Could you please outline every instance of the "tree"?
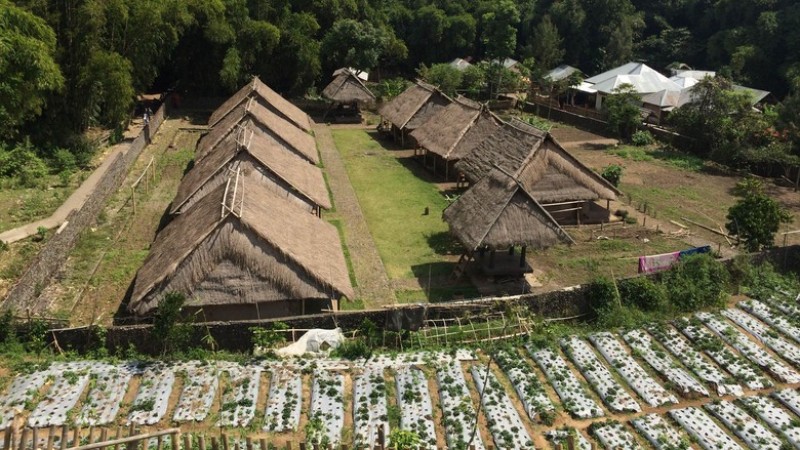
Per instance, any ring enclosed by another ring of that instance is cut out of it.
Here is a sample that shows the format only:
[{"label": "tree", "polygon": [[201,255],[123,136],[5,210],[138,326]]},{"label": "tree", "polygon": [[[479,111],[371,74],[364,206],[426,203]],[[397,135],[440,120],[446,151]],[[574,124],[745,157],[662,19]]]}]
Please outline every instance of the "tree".
[{"label": "tree", "polygon": [[181,323],[181,315],[182,307],[185,301],[185,296],[177,292],[170,292],[165,294],[159,303],[154,317],[151,335],[161,347],[164,354],[182,347],[189,342],[191,328],[186,324]]},{"label": "tree", "polygon": [[745,241],[745,245],[748,251],[754,252],[773,245],[775,234],[779,231],[781,224],[790,223],[793,217],[778,202],[766,195],[761,182],[752,179],[741,182],[737,185],[737,193],[741,198],[728,210],[726,227],[730,233],[737,235]]},{"label": "tree", "polygon": [[481,40],[485,47],[486,53],[490,58],[502,60],[513,55],[516,49],[517,37],[517,29],[520,19],[520,15],[516,5],[512,0],[501,0],[493,4],[493,8],[482,16],[483,30]]},{"label": "tree", "polygon": [[530,53],[541,68],[548,70],[555,68],[562,60],[564,53],[562,46],[562,40],[556,27],[552,21],[549,15],[545,15],[535,29],[533,36],[533,41],[530,45]]},{"label": "tree", "polygon": [[341,67],[352,67],[359,70],[368,71],[376,67],[382,54],[388,43],[389,38],[382,29],[374,27],[370,22],[360,22],[350,19],[343,19],[334,23],[331,29],[326,33],[321,45],[321,52],[328,69],[333,69]]},{"label": "tree", "polygon": [[449,64],[443,63],[441,64],[434,64],[429,67],[422,65],[418,70],[419,76],[429,83],[437,86],[446,94],[450,96],[454,96],[457,89],[462,85],[462,72]]},{"label": "tree", "polygon": [[20,125],[26,121],[40,114],[46,103],[48,94],[60,90],[64,84],[64,78],[55,60],[56,44],[56,35],[44,20],[18,7],[6,0],[0,0],[0,81],[0,135],[4,139],[15,136]]},{"label": "tree", "polygon": [[638,106],[641,102],[632,85],[628,84],[624,84],[614,89],[612,94],[604,98],[603,109],[608,125],[610,131],[619,137],[625,139],[629,138],[641,122],[640,110]]}]

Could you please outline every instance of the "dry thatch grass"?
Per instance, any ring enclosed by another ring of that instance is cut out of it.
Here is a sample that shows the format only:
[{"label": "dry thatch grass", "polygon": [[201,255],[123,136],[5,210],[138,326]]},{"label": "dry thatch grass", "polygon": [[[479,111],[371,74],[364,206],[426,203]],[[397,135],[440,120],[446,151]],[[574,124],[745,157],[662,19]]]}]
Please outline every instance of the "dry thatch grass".
[{"label": "dry thatch grass", "polygon": [[254,77],[252,81],[235,93],[213,112],[209,120],[208,125],[212,127],[216,125],[223,117],[227,115],[242,103],[246,103],[249,99],[254,98],[265,107],[302,130],[308,132],[312,131],[312,121],[309,116],[297,107],[264,84],[258,77]]},{"label": "dry thatch grass", "polygon": [[348,69],[343,69],[325,88],[322,92],[323,96],[335,102],[349,104],[353,103],[368,104],[373,104],[376,100],[375,96],[360,79],[353,72]]},{"label": "dry thatch grass", "polygon": [[484,106],[464,97],[459,97],[452,103],[434,115],[427,121],[411,133],[419,146],[448,160],[456,160],[469,154],[472,149],[484,139],[501,127],[501,121]]},{"label": "dry thatch grass", "polygon": [[383,104],[379,109],[379,114],[386,120],[393,124],[396,128],[413,130],[424,123],[432,116],[451,103],[451,99],[433,86],[418,80],[402,93],[387,103]]}]

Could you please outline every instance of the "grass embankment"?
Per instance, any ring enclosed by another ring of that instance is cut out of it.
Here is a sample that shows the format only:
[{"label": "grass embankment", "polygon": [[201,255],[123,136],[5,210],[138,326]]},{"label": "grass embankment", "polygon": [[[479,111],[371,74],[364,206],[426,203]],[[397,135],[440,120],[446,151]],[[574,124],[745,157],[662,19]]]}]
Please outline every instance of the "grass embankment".
[{"label": "grass embankment", "polygon": [[430,289],[422,290],[411,288],[398,290],[398,301],[415,301],[427,297],[433,301],[450,299],[455,294],[469,295],[474,292],[473,288],[438,285],[434,279],[449,275],[461,251],[460,247],[450,234],[447,225],[441,218],[442,211],[449,205],[447,200],[420,165],[410,157],[401,157],[396,151],[388,149],[369,132],[359,129],[337,129],[332,131],[335,144],[340,153],[370,231],[390,280],[420,279],[426,283],[429,278],[433,280]]},{"label": "grass embankment", "polygon": [[0,180],[0,233],[39,220],[47,218],[62,204],[87,176],[87,172],[81,172],[73,173],[66,182],[56,175],[48,175],[41,180],[40,187],[27,187],[8,179]]}]

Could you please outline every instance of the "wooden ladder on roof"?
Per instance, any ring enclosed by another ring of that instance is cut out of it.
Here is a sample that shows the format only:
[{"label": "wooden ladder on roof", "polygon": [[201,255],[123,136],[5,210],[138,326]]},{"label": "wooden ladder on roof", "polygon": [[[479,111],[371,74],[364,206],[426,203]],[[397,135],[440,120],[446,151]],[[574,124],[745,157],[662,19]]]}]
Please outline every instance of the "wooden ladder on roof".
[{"label": "wooden ladder on roof", "polygon": [[468,251],[461,255],[451,275],[451,279],[457,280],[461,278],[464,274],[470,262],[473,261],[473,251]]}]

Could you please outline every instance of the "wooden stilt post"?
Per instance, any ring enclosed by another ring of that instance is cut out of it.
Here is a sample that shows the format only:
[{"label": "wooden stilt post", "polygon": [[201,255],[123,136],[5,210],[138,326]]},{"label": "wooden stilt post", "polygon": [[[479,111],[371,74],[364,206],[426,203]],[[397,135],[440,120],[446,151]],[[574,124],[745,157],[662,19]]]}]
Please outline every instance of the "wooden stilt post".
[{"label": "wooden stilt post", "polygon": [[32,432],[32,449],[34,449],[34,450],[38,448],[38,438],[39,430],[37,427],[33,427]]},{"label": "wooden stilt post", "polygon": [[220,450],[219,441],[217,437],[216,436],[212,436],[211,441],[212,450]]},{"label": "wooden stilt post", "polygon": [[204,434],[200,434],[198,437],[198,442],[199,450],[206,450],[206,445],[205,436]]},{"label": "wooden stilt post", "polygon": [[18,443],[18,449],[21,450],[25,450],[27,446],[27,442],[29,433],[30,430],[27,428],[23,428],[21,435],[20,441]]},{"label": "wooden stilt post", "polygon": [[12,441],[12,427],[10,426],[4,431],[3,448],[9,450],[13,450]]},{"label": "wooden stilt post", "polygon": [[526,246],[523,245],[521,249],[520,258],[520,267],[523,268],[525,267],[526,261]]}]

